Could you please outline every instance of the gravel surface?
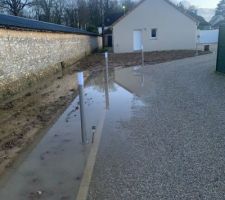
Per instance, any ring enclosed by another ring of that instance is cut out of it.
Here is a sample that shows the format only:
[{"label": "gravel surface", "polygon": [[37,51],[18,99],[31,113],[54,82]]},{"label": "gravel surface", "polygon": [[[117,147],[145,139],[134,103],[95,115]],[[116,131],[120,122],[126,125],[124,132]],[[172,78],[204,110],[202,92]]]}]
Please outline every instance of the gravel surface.
[{"label": "gravel surface", "polygon": [[[11,166],[13,162],[18,156],[23,151],[35,141],[36,137],[45,133],[45,129],[55,121],[59,115],[68,105],[72,101],[76,94],[76,89],[75,72],[82,70],[88,70],[86,74],[86,79],[92,71],[93,74],[96,71],[102,70],[105,63],[103,54],[98,53],[89,56],[81,60],[69,68],[54,77],[41,83],[34,88],[30,88],[22,94],[18,94],[18,98],[14,98],[4,103],[0,102],[0,175],[6,170],[4,169]],[[156,63],[193,56],[195,55],[195,51],[167,51],[163,52],[158,52],[146,53],[146,62]],[[110,63],[110,67],[124,66],[123,67],[139,64],[141,60],[140,53],[132,53],[128,54],[109,54]],[[199,52],[200,54],[204,54],[206,52]]]},{"label": "gravel surface", "polygon": [[[108,112],[103,131],[103,135],[90,187],[88,200],[161,200],[165,199],[188,200],[225,200],[225,158],[224,154],[225,150],[225,76],[215,73],[215,55],[211,54],[198,57],[149,66],[146,66],[138,71],[144,78],[144,86],[139,92],[139,97],[134,97],[130,109],[132,113],[130,117],[121,119],[112,109]],[[126,104],[119,104],[117,100],[117,105],[110,105],[113,107],[123,108]],[[122,101],[123,95],[120,96]],[[143,104],[138,103],[140,100]],[[131,92],[133,88],[129,88]]]}]

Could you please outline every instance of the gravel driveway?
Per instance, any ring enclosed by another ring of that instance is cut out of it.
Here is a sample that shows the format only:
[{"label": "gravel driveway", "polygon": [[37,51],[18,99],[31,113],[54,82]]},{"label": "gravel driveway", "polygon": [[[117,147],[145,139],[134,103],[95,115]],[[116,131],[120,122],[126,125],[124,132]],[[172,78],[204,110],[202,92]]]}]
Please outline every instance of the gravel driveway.
[{"label": "gravel driveway", "polygon": [[[134,74],[141,76],[142,84],[138,89],[130,84],[129,91],[135,93],[130,97],[131,105],[121,117],[121,112],[115,112],[115,108],[122,109],[128,105],[123,99],[129,94],[125,92],[117,96],[118,101],[111,101],[110,107],[103,130],[103,134],[89,191],[89,200],[161,200],[165,199],[170,200],[225,200],[225,76],[215,73],[215,65],[216,55],[207,55],[139,68]],[[116,98],[112,91],[111,98]]]}]

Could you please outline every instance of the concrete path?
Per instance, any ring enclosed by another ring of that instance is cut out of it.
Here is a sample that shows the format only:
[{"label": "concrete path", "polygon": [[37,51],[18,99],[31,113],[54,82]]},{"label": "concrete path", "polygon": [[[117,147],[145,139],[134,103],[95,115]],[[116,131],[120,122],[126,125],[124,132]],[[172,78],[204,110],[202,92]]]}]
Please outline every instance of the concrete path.
[{"label": "concrete path", "polygon": [[202,200],[225,200],[225,76],[215,73],[215,54],[203,56],[140,68],[130,68],[115,72],[114,76],[115,84],[110,93],[110,110],[107,112],[100,145],[89,189],[88,200],[173,200]]}]

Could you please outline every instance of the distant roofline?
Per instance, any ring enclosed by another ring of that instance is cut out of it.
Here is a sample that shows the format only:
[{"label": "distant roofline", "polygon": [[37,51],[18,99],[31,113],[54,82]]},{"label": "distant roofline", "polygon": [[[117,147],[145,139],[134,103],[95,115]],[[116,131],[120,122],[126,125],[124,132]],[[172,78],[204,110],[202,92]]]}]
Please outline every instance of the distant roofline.
[{"label": "distant roofline", "polygon": [[49,32],[70,33],[84,35],[99,36],[99,34],[91,32],[90,32],[76,28],[71,27],[57,24],[45,22],[27,18],[15,16],[10,15],[0,14],[0,27],[11,29],[16,29],[29,30],[36,31]]},{"label": "distant roofline", "polygon": [[[164,0],[164,1],[173,7],[178,11],[193,21],[197,24],[199,23],[199,21],[193,17],[188,14],[189,13],[184,12],[181,10],[173,3],[169,0]],[[141,0],[136,6],[124,15],[114,22],[111,26],[112,27],[114,26],[122,20],[132,12],[144,2],[148,0]]]}]

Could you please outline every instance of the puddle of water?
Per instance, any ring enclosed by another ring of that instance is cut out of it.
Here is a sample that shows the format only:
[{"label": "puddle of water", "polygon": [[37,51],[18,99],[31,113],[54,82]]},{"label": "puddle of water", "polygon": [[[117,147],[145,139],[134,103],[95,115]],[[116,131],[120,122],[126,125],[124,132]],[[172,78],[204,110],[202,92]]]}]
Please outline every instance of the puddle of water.
[{"label": "puddle of water", "polygon": [[[77,97],[49,130],[39,143],[21,164],[17,169],[13,170],[6,182],[1,184],[0,195],[0,199],[14,200],[45,199],[51,200],[60,199],[75,199],[79,187],[80,181],[90,147],[91,143],[85,146],[81,144],[80,112]],[[91,140],[92,126],[97,126],[103,109],[109,106],[109,112],[111,119],[118,120],[128,120],[132,115],[132,106],[136,105],[143,106],[143,104],[138,97],[141,93],[144,83],[144,76],[139,71],[139,67],[114,70],[109,72],[109,80],[106,82],[102,73],[92,77],[85,87],[84,94],[86,115],[87,119],[87,130],[89,142]],[[105,99],[108,95],[109,99]],[[104,83],[108,83],[106,86]]]},{"label": "puddle of water", "polygon": [[131,67],[123,69],[117,70],[115,70],[115,83],[116,83],[123,88],[131,93],[135,94],[137,96],[141,96],[143,89],[145,81],[144,76],[144,74],[140,73],[140,71],[141,67],[135,66],[137,67]]}]

